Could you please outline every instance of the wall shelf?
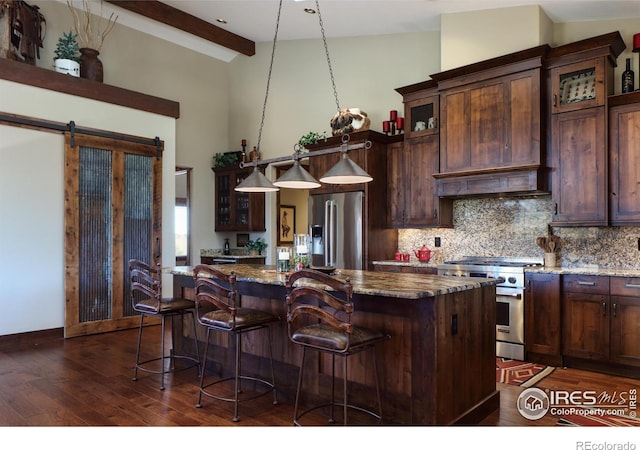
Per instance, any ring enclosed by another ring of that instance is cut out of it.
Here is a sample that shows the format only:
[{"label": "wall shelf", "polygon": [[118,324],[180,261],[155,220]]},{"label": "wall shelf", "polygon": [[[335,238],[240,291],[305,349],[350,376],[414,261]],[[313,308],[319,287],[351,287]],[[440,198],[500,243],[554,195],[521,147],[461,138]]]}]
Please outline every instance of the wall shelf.
[{"label": "wall shelf", "polygon": [[51,90],[59,92],[118,105],[171,117],[178,119],[180,115],[180,106],[179,102],[148,95],[98,82],[81,78],[74,77],[21,62],[0,58],[0,79]]}]

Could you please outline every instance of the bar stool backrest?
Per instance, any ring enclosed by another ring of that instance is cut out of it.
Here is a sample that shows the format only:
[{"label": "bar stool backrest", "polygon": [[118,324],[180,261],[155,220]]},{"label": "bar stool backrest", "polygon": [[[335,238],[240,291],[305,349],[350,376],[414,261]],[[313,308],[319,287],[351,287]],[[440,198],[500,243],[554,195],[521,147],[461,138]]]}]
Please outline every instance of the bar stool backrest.
[{"label": "bar stool backrest", "polygon": [[231,328],[235,328],[235,320],[238,308],[238,301],[237,282],[235,273],[232,271],[228,274],[210,266],[201,264],[194,267],[194,275],[196,294],[196,298],[195,302],[198,321],[203,325],[208,326],[210,323],[203,323],[201,320],[205,314],[218,310],[229,315]]},{"label": "bar stool backrest", "polygon": [[[304,319],[312,318],[327,326],[334,338],[336,333],[343,335],[346,340],[342,348],[323,348],[322,341],[329,342],[320,337],[306,343],[311,347],[336,351],[340,353],[348,352],[350,348],[351,334],[353,330],[351,319],[354,309],[352,301],[353,288],[349,278],[342,280],[312,269],[302,269],[291,274],[286,281],[287,293],[286,299],[287,309],[287,319],[289,338],[296,343],[302,343],[296,338],[298,330],[312,322]],[[295,285],[299,280],[304,280],[303,284]]]},{"label": "bar stool backrest", "polygon": [[161,282],[160,269],[136,259],[130,259],[129,264],[130,280],[131,288],[130,286],[132,305],[134,310],[139,312],[150,313],[159,313],[161,306],[161,294],[162,290]]}]

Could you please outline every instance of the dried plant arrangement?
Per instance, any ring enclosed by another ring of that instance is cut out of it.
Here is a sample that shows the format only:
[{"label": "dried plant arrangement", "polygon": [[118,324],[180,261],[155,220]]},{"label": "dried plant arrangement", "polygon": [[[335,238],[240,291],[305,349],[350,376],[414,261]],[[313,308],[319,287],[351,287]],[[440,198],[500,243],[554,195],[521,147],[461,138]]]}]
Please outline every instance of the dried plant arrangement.
[{"label": "dried plant arrangement", "polygon": [[100,52],[102,46],[105,38],[115,26],[118,16],[112,13],[107,20],[106,27],[102,30],[102,23],[103,1],[100,0],[100,13],[97,18],[92,15],[91,10],[91,2],[88,0],[82,0],[82,11],[80,12],[74,7],[71,0],[67,0],[67,4],[73,16],[75,29],[78,39],[81,48],[90,48]]}]

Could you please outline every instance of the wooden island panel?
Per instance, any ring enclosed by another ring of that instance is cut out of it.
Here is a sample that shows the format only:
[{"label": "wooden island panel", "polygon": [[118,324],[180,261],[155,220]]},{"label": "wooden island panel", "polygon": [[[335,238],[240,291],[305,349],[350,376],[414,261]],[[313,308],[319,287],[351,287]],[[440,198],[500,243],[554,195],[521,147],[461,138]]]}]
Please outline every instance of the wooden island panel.
[{"label": "wooden island panel", "polygon": [[[499,407],[499,396],[495,381],[495,284],[486,281],[462,280],[434,275],[385,273],[362,271],[345,271],[337,276],[350,276],[354,285],[355,323],[391,334],[391,339],[378,346],[377,353],[384,420],[387,424],[438,425],[476,423]],[[267,281],[263,275],[252,277],[259,266],[251,266],[252,273],[242,265],[222,265],[221,270],[236,270],[243,306],[268,310],[282,319],[272,327],[272,333],[278,395],[286,402],[293,402],[302,349],[290,342],[287,333],[284,276],[275,274]],[[370,404],[376,403],[370,352],[352,356],[349,361],[350,402]],[[306,362],[305,391],[306,395],[328,395],[331,358],[310,353]],[[261,375],[268,375],[268,343],[265,336],[260,333],[243,338],[243,369]],[[193,298],[193,279],[185,267],[174,269],[174,294]],[[212,360],[222,361],[222,368],[231,368],[233,349],[228,346],[227,336],[216,336],[210,341],[216,345]],[[191,351],[190,326],[186,325],[177,331],[175,345],[182,351]],[[375,286],[385,284],[397,290],[395,297],[387,286],[380,289],[377,295]],[[317,371],[309,370],[312,366],[310,354],[316,358]],[[206,334],[202,328],[197,337],[204,342]],[[337,376],[342,377],[340,365]]]}]

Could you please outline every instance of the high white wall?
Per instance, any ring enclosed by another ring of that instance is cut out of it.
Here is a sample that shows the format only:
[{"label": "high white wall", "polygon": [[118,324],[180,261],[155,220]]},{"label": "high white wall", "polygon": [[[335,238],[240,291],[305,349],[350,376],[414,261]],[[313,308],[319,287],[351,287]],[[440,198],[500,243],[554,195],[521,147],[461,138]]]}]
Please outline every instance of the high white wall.
[{"label": "high white wall", "polygon": [[550,43],[552,36],[551,21],[538,5],[523,6],[479,11],[445,14],[441,17],[441,49],[442,59],[441,66],[443,71],[489,59],[540,45]]},{"label": "high white wall", "polygon": [[[64,143],[62,134],[31,130],[10,126],[0,126],[0,335],[60,327],[64,324]],[[163,248],[162,265],[174,265],[175,257],[173,242],[173,209],[175,186],[175,119],[167,117],[6,81],[0,79],[0,110],[36,119],[66,123],[73,120],[78,127],[92,128],[151,138],[158,136],[166,143],[163,158]],[[171,289],[170,278],[166,277],[165,288]],[[38,102],[27,102],[27,98],[37,98]]]}]

